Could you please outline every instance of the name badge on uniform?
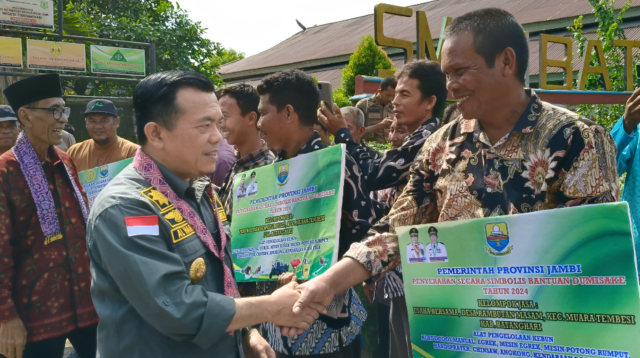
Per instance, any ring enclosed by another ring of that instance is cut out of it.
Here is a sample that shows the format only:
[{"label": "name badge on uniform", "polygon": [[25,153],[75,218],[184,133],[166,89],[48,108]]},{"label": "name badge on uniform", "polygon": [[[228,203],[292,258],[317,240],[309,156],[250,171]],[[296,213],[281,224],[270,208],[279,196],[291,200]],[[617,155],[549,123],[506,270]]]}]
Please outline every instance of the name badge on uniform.
[{"label": "name badge on uniform", "polygon": [[127,229],[128,236],[149,235],[159,235],[158,215],[152,215],[149,216],[125,217],[125,222]]}]

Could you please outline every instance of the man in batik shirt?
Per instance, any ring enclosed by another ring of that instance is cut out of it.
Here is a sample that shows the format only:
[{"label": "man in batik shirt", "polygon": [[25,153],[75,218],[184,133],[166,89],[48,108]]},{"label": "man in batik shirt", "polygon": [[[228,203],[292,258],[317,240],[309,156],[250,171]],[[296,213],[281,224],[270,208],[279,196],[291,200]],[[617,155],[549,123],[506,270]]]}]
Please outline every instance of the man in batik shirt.
[{"label": "man in batik shirt", "polygon": [[24,79],[6,88],[3,92],[24,128],[14,147],[0,157],[0,354],[10,358],[16,357],[61,358],[68,338],[81,357],[96,357],[96,330],[98,319],[90,293],[91,280],[85,230],[88,211],[86,197],[78,178],[76,168],[69,156],[54,146],[62,142],[61,133],[70,111],[64,103],[59,74],[49,74]]},{"label": "man in batik shirt", "polygon": [[[409,175],[409,169],[427,138],[439,128],[439,122],[434,114],[442,111],[446,102],[447,93],[445,76],[437,62],[423,60],[408,63],[395,75],[398,80],[394,105],[397,125],[405,125],[410,135],[399,148],[387,151],[379,158],[372,157],[351,135],[344,121],[339,116],[334,116],[323,107],[318,114],[321,123],[325,123],[330,130],[335,133],[336,142],[345,144],[363,172],[369,190],[392,190],[390,199],[392,205],[406,183]],[[390,335],[390,350],[396,355],[403,355],[410,345],[408,341],[408,324],[403,324],[406,313],[402,275],[400,266],[386,276],[384,282],[384,297],[391,300]],[[377,212],[383,212],[389,208],[383,204],[375,202]]]},{"label": "man in batik shirt", "polygon": [[[276,162],[327,148],[313,127],[317,120],[316,111],[319,101],[319,94],[312,77],[299,70],[289,70],[267,76],[257,88],[260,98],[259,110],[261,114],[260,126],[269,147],[278,152]],[[268,323],[263,324],[263,333],[276,353],[299,356],[322,355],[332,353],[331,357],[360,358],[360,346],[359,333],[367,315],[354,289],[348,286],[334,295],[332,307],[326,315],[322,315],[312,324],[310,329],[293,338],[281,336],[279,329]],[[361,174],[357,164],[347,154],[345,164],[345,177],[338,252],[340,258],[348,248],[350,244],[361,240],[366,234],[375,218],[369,193],[361,179]]]},{"label": "man in batik shirt", "polygon": [[[342,260],[321,276],[298,287],[303,294],[294,311],[312,302],[329,303],[333,294],[358,282],[377,279],[401,262],[395,227],[453,220],[461,220],[617,201],[619,197],[615,145],[610,135],[602,128],[572,112],[541,101],[536,94],[523,88],[528,59],[528,43],[521,26],[513,16],[504,10],[492,8],[474,11],[454,19],[446,31],[442,55],[442,69],[448,77],[448,88],[458,101],[461,116],[429,137],[412,168],[409,182],[388,216],[381,220],[367,240],[353,245]],[[483,49],[483,56],[474,49]]]}]

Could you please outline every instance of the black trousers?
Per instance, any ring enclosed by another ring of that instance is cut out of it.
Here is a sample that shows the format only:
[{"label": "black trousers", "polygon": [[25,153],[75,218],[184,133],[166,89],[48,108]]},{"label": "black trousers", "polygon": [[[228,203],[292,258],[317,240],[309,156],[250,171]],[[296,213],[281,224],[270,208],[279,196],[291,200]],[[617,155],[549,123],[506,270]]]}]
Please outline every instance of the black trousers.
[{"label": "black trousers", "polygon": [[78,354],[80,358],[95,358],[97,350],[97,324],[91,326],[73,331],[65,335],[35,342],[27,343],[24,351],[23,358],[63,358],[66,340],[68,339]]}]

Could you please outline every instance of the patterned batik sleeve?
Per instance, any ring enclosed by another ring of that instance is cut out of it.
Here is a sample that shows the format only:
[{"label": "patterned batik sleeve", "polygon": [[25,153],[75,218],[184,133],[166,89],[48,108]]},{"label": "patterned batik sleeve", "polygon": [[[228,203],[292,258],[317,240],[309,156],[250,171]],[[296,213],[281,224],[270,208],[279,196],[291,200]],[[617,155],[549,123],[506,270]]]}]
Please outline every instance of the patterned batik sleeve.
[{"label": "patterned batik sleeve", "polygon": [[340,129],[334,136],[336,143],[342,143],[346,144],[347,150],[361,168],[368,190],[375,191],[390,188],[405,184],[409,174],[409,168],[424,144],[426,136],[422,132],[412,134],[409,138],[400,148],[388,150],[383,153],[380,158],[375,158],[358,143],[356,143],[350,133],[347,129]]},{"label": "patterned batik sleeve", "polygon": [[[558,136],[551,141],[564,139],[559,137],[560,133],[568,143],[566,153],[550,151],[551,159],[558,158],[558,164],[561,169],[557,171],[559,177],[557,183],[551,187],[548,196],[547,204],[553,207],[564,206],[568,207],[582,205],[620,201],[620,192],[616,161],[617,152],[614,140],[604,128],[598,125],[588,125],[582,122],[578,122],[571,128],[567,128],[563,131],[559,131]],[[550,147],[555,146],[551,142]]]},{"label": "patterned batik sleeve", "polygon": [[[0,323],[18,318],[17,312],[12,297],[12,293],[14,270],[13,271],[14,262],[11,242],[12,230],[11,215],[7,199],[4,188],[0,188]],[[6,168],[4,174],[6,177]]]},{"label": "patterned batik sleeve", "polygon": [[402,193],[387,216],[382,219],[370,230],[368,238],[361,242],[353,244],[350,249],[345,255],[357,261],[370,271],[373,281],[377,281],[388,271],[400,264],[400,258],[398,248],[398,239],[394,228],[401,226],[423,224],[437,221],[438,213],[436,199],[432,189],[436,179],[435,174],[428,167],[428,160],[431,140],[427,140],[424,147],[418,155],[410,171],[410,178]]},{"label": "patterned batik sleeve", "polygon": [[343,199],[340,234],[341,248],[344,248],[344,252],[352,243],[361,241],[366,235],[376,218],[376,214],[369,191],[362,180],[362,175],[358,166],[351,157],[347,154],[345,164],[345,180],[343,192]]}]

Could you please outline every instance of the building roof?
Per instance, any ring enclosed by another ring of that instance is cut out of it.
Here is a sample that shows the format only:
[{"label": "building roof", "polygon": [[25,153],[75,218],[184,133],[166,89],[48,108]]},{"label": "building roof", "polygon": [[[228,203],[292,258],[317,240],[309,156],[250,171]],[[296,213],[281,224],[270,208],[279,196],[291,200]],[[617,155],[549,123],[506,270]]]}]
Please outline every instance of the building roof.
[{"label": "building roof", "polygon": [[[325,66],[348,62],[349,55],[354,51],[361,37],[365,35],[373,35],[374,31],[373,13],[364,16],[312,27],[299,32],[275,46],[263,52],[223,66],[220,71],[224,78],[230,79],[241,77],[255,76],[288,68],[305,68],[308,72],[312,66]],[[591,14],[592,8],[587,0],[436,0],[411,6],[416,11],[421,10],[426,12],[431,33],[434,38],[439,37],[442,21],[445,16],[456,17],[473,10],[489,7],[499,7],[511,12],[528,31],[533,32],[545,30],[550,27],[560,29],[572,24],[574,17]],[[385,15],[384,24],[384,32],[387,37],[416,41],[415,18]],[[621,8],[626,0],[616,0],[616,7]],[[632,7],[640,7],[640,0],[632,0]],[[586,16],[584,22],[595,22]],[[547,23],[554,20],[552,26]]]}]

